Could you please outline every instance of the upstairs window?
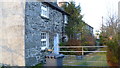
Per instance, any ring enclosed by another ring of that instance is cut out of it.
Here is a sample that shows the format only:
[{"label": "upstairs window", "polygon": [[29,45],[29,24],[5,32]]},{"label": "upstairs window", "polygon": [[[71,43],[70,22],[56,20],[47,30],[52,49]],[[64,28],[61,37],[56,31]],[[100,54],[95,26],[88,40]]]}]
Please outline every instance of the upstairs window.
[{"label": "upstairs window", "polygon": [[64,23],[67,24],[67,15],[64,15]]},{"label": "upstairs window", "polygon": [[117,27],[120,28],[120,23],[119,24],[118,22]]},{"label": "upstairs window", "polygon": [[47,18],[49,18],[49,10],[47,5],[42,4],[41,7],[41,16]]}]

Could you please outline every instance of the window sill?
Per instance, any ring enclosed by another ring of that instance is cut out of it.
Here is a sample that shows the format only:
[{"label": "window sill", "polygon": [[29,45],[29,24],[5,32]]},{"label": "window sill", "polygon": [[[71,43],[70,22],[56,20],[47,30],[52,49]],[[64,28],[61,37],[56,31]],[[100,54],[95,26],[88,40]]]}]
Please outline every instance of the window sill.
[{"label": "window sill", "polygon": [[49,19],[49,17],[43,16],[41,15],[42,18],[50,20]]}]

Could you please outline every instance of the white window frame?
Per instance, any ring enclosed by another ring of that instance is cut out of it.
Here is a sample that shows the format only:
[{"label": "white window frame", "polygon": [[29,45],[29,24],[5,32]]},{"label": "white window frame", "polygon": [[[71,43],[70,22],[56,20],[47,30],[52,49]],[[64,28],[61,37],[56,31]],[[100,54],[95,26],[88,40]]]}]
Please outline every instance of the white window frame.
[{"label": "white window frame", "polygon": [[67,24],[67,15],[64,15],[64,23]]},{"label": "white window frame", "polygon": [[118,29],[120,26],[120,21],[117,25]]},{"label": "white window frame", "polygon": [[41,16],[47,18],[49,18],[49,7],[46,5],[42,4],[41,7]]},{"label": "white window frame", "polygon": [[[49,47],[49,34],[46,32],[42,32],[40,33],[41,37],[41,41],[40,39],[42,47],[50,48]],[[44,47],[42,44],[43,41],[47,42],[46,43],[46,45]],[[44,39],[44,35],[42,38],[42,33],[46,35]]]}]

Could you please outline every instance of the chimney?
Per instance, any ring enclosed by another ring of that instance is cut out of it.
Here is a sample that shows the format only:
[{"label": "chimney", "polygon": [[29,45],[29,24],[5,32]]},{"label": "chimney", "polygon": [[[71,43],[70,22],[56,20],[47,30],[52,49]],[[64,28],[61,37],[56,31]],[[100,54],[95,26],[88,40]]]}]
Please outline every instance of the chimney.
[{"label": "chimney", "polygon": [[68,2],[67,0],[58,0],[57,3],[59,7],[61,7],[66,4],[67,6]]},{"label": "chimney", "polygon": [[56,2],[57,4],[57,0],[40,0],[38,1],[45,2]]}]

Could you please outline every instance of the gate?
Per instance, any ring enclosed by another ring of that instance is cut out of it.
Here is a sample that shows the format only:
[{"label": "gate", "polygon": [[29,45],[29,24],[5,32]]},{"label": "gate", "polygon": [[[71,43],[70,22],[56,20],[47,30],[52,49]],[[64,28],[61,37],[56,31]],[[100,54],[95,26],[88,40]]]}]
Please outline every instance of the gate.
[{"label": "gate", "polygon": [[[106,48],[108,46],[60,46],[59,49],[60,47],[60,51],[58,52],[63,53],[68,53],[72,52],[73,53],[80,53],[81,51],[82,55],[76,56],[78,55],[65,55],[63,62],[63,65],[68,66],[103,66],[101,67],[105,66],[109,66],[107,65],[106,56],[106,51],[107,53]],[[61,51],[62,48],[82,48],[82,50],[80,51],[62,51],[64,50]],[[97,50],[93,51],[85,51],[84,48],[97,48]],[[85,54],[85,53],[89,53],[90,54]]]}]

